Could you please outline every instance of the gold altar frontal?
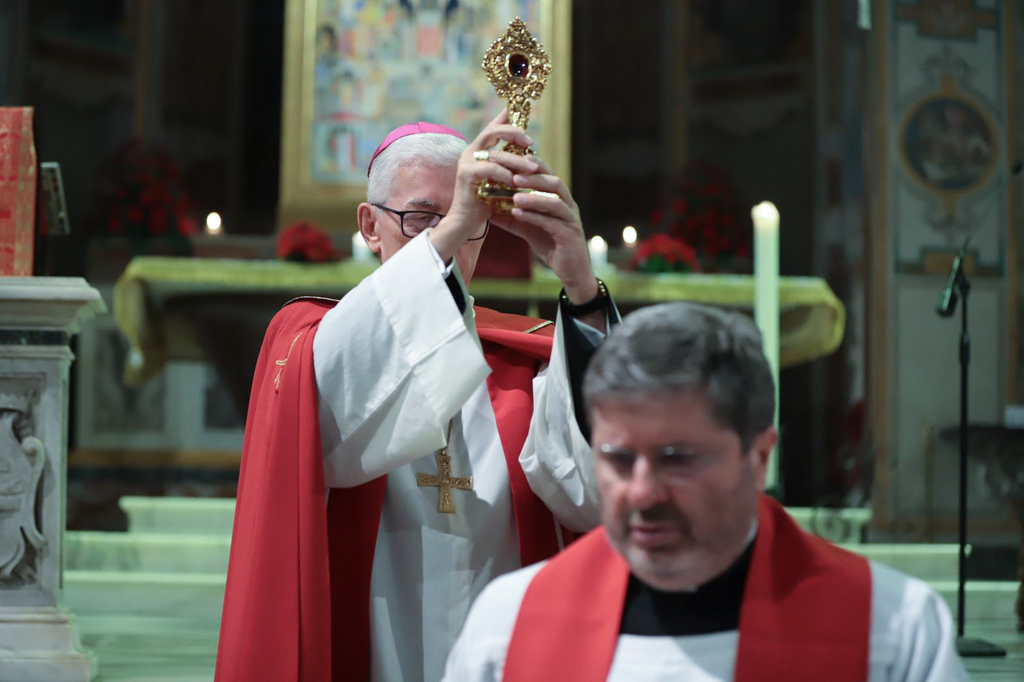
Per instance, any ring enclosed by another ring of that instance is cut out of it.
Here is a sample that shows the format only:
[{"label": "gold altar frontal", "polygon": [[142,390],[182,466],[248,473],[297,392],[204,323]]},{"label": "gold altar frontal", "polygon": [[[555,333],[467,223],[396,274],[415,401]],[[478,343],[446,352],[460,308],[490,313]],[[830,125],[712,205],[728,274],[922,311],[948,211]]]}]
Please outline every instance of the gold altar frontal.
[{"label": "gold altar frontal", "polygon": [[[194,324],[170,305],[177,300],[214,300],[219,297],[274,294],[283,299],[306,295],[340,298],[380,265],[350,261],[327,264],[304,264],[281,261],[152,257],[137,257],[130,263],[114,287],[114,311],[117,323],[133,348],[127,372],[129,381],[143,380],[159,372],[167,360],[206,360],[206,354],[195,333]],[[840,344],[844,335],[845,307],[822,279],[810,277],[782,277],[780,285],[780,362],[783,367],[797,365],[832,353]],[[754,279],[744,275],[676,274],[643,274],[610,269],[598,271],[620,307],[632,307],[680,299],[752,311],[754,302]],[[473,279],[469,290],[479,300],[521,302],[534,314],[541,303],[555,303],[561,287],[558,279],[544,267],[536,267],[531,280]]]}]

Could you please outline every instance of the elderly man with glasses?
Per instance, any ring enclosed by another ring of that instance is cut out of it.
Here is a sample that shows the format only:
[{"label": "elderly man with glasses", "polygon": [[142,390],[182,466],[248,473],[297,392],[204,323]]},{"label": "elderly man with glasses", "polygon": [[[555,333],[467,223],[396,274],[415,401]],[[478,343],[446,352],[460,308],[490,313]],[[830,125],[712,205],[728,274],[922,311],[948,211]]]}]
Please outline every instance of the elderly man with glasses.
[{"label": "elderly man with glasses", "polygon": [[[552,556],[578,532],[589,530],[599,521],[593,471],[579,394],[584,366],[618,313],[591,267],[578,208],[563,182],[540,160],[500,151],[502,141],[528,148],[533,142],[502,113],[471,142],[450,128],[421,122],[400,127],[386,137],[369,163],[367,199],[356,212],[360,233],[383,265],[340,301],[300,300],[285,307],[271,323],[257,367],[247,427],[217,669],[217,680],[438,680],[474,597],[495,577]],[[476,308],[467,288],[489,229],[503,229],[522,237],[564,283],[556,323]],[[511,214],[496,213],[476,196],[478,186],[488,180],[536,191],[516,194]]]}]

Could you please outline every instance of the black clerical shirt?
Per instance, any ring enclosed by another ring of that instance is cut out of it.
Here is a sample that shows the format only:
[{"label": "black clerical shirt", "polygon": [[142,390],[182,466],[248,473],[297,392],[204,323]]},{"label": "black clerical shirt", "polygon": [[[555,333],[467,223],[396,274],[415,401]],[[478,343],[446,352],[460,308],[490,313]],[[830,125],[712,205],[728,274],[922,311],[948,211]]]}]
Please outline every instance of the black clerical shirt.
[{"label": "black clerical shirt", "polygon": [[752,540],[743,553],[726,571],[693,591],[677,592],[665,592],[646,585],[634,576],[630,576],[620,630],[621,634],[648,636],[677,636],[710,634],[738,629],[740,612],[746,579],[749,569],[754,544]]}]

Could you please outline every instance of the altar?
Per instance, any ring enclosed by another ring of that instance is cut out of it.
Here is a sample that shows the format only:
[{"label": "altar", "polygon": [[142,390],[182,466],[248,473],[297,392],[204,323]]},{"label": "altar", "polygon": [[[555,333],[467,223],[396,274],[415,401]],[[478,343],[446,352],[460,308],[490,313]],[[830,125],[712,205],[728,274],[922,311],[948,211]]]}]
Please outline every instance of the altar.
[{"label": "altar", "polygon": [[[131,345],[126,381],[138,383],[157,374],[169,360],[207,360],[215,364],[229,385],[234,399],[244,413],[256,359],[266,326],[279,307],[294,297],[309,295],[340,298],[374,270],[378,264],[350,261],[322,265],[266,260],[137,257],[127,267],[114,288],[114,313],[118,326]],[[782,277],[780,287],[780,364],[784,367],[807,362],[832,353],[842,342],[845,323],[845,308],[823,279],[808,277]],[[646,274],[620,271],[610,266],[600,271],[622,313],[652,303],[679,299],[752,311],[754,301],[754,278],[742,275]],[[528,280],[474,278],[469,288],[478,303],[505,311],[552,317],[561,285],[548,269],[538,265]]]}]

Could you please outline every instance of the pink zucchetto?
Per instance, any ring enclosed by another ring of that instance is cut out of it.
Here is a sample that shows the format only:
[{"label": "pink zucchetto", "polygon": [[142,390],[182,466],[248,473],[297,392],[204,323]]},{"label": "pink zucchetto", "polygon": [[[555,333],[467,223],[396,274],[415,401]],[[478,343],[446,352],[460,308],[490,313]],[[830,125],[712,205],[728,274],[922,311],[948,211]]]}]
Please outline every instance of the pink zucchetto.
[{"label": "pink zucchetto", "polygon": [[425,122],[418,122],[400,126],[389,133],[375,151],[368,166],[367,175],[369,176],[374,160],[388,147],[398,139],[411,135],[427,133],[435,133],[453,136],[465,141],[467,140],[462,134],[455,130],[446,126]]}]

